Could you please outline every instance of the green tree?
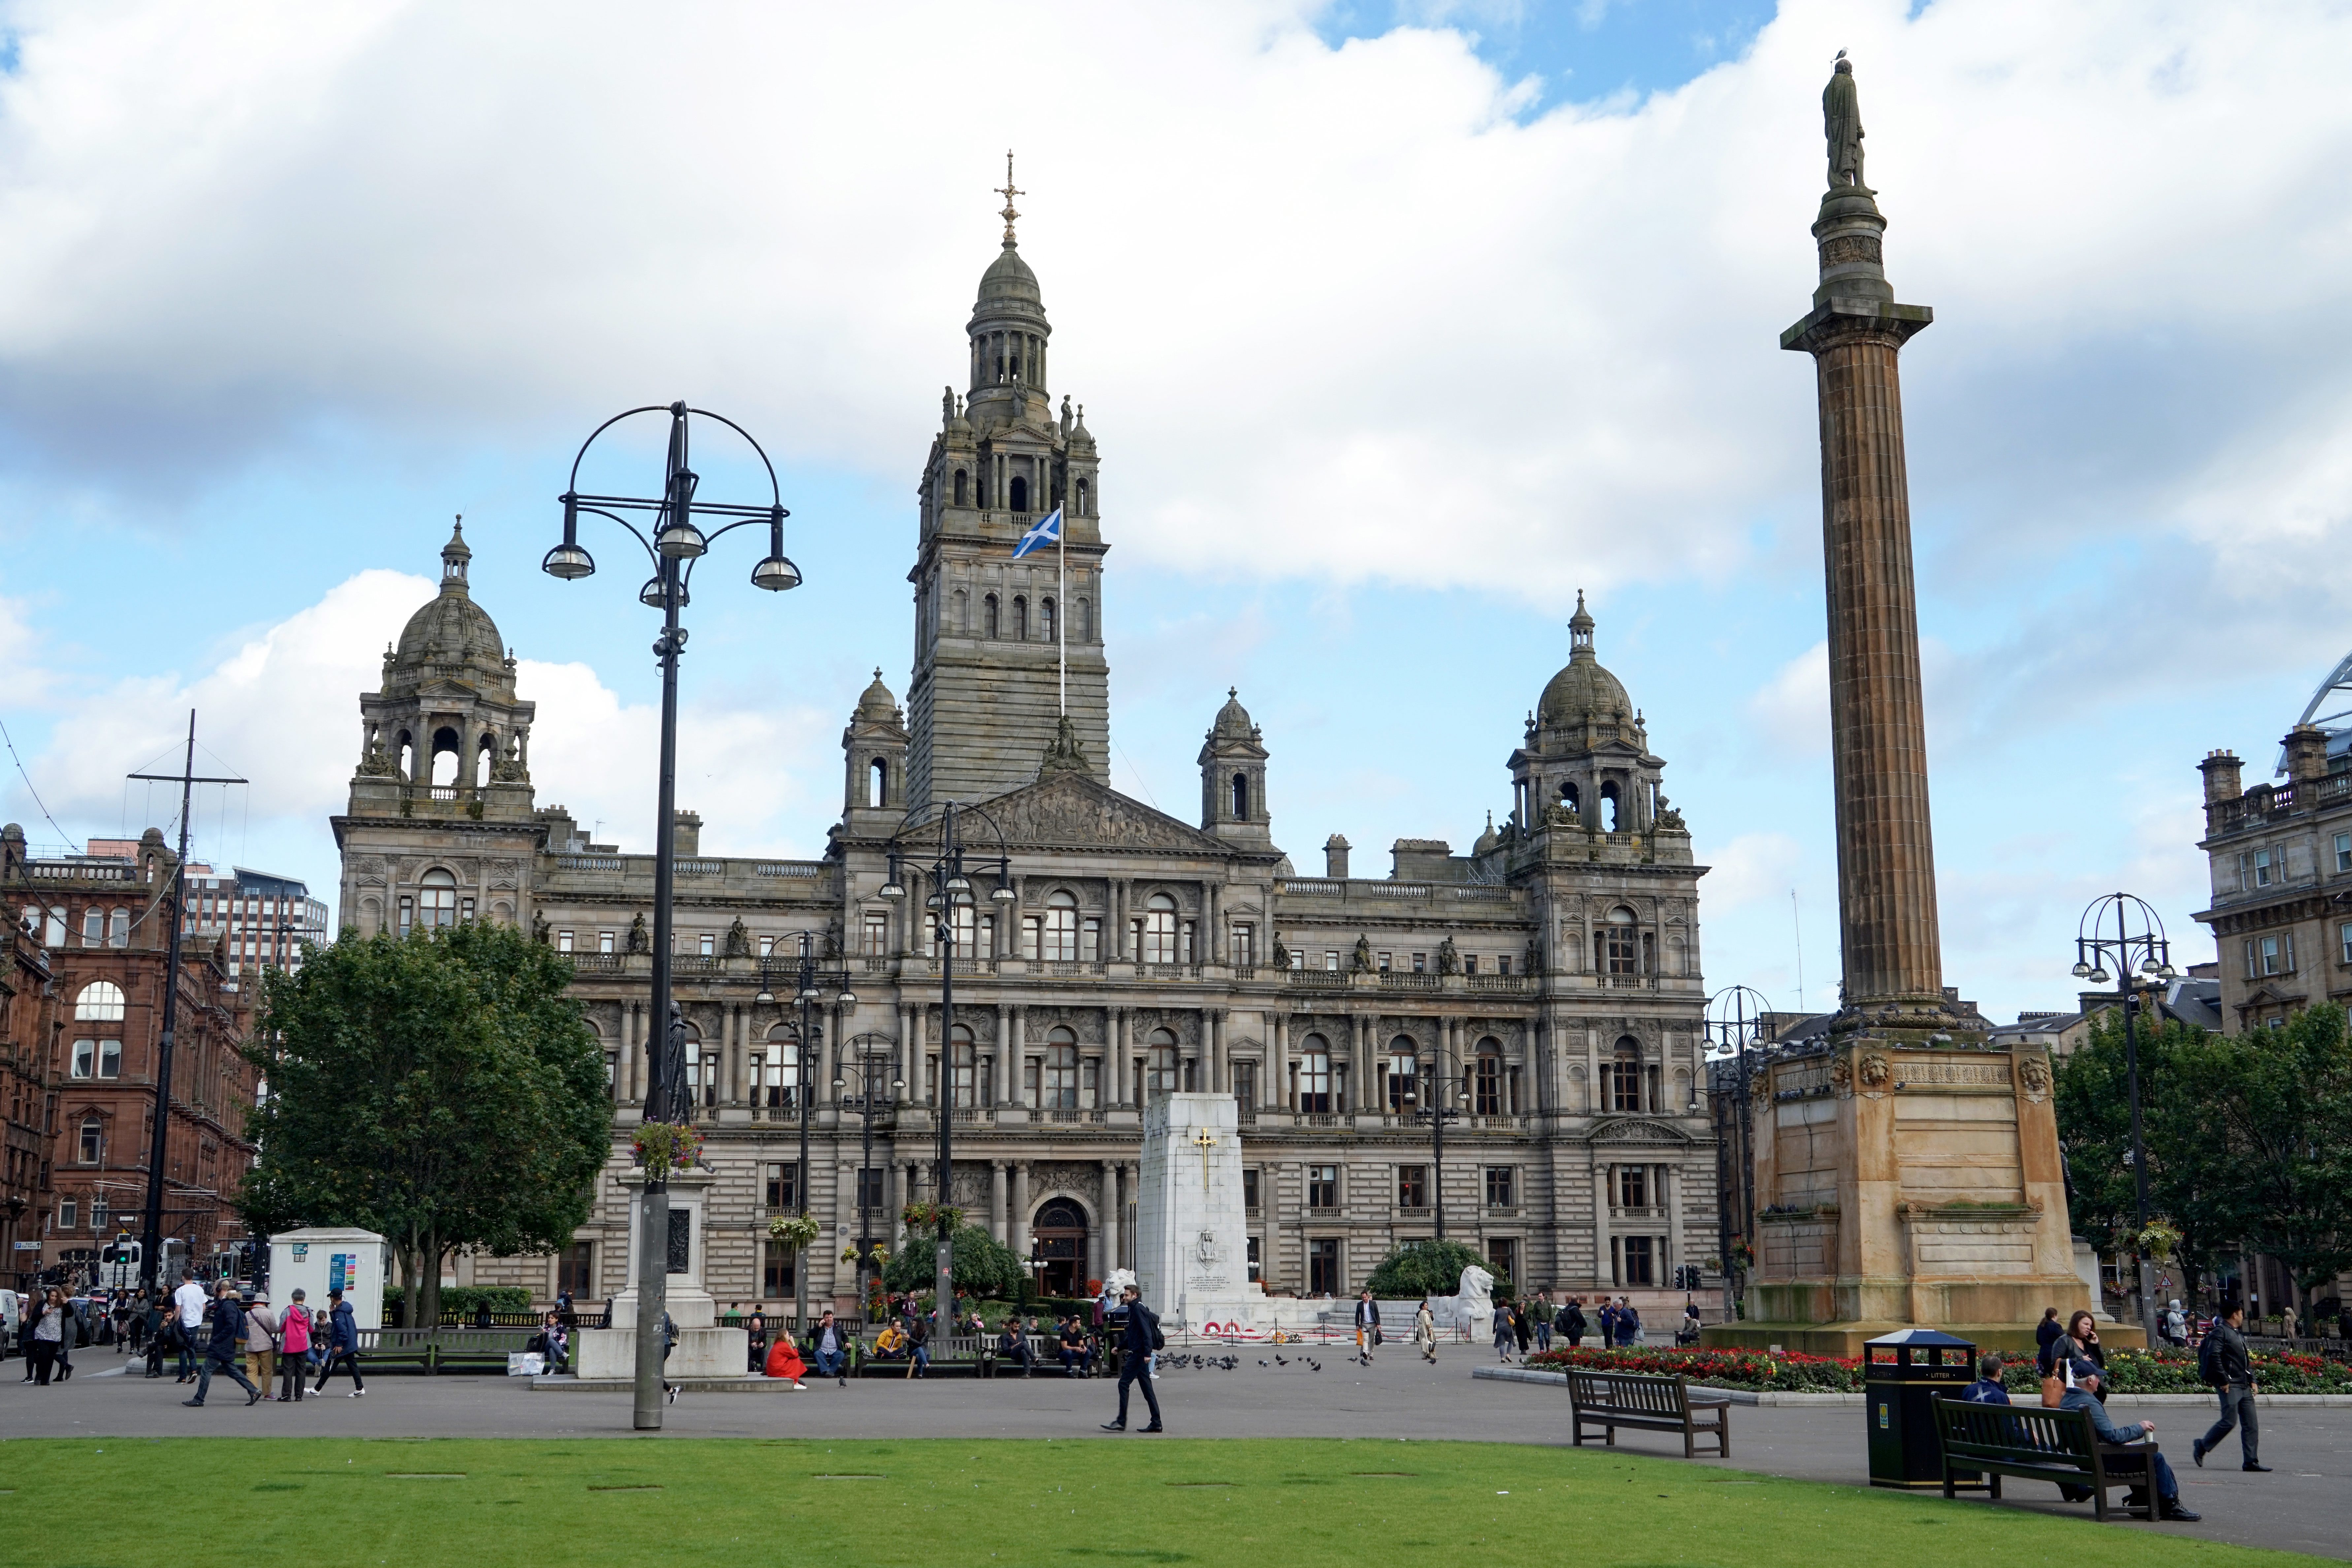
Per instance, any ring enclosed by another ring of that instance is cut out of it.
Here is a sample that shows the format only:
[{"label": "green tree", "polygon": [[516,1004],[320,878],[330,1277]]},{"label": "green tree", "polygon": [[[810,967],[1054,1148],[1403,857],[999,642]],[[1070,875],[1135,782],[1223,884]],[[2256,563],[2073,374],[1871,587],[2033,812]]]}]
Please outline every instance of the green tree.
[{"label": "green tree", "polygon": [[2309,1309],[2315,1294],[2352,1264],[2352,1033],[2343,1006],[2326,1003],[2294,1016],[2281,1027],[2254,1029],[2237,1037],[2213,1037],[2204,1047],[2192,1093],[2198,1109],[2228,1152],[2247,1246],[2279,1259],[2295,1281],[2303,1308]]},{"label": "green tree", "polygon": [[610,1151],[610,1110],[601,1052],[568,993],[572,963],[511,926],[482,921],[429,931],[342,940],[309,956],[299,972],[267,971],[255,1037],[245,1052],[264,1074],[268,1097],[247,1119],[260,1160],[245,1182],[239,1205],[257,1235],[300,1224],[362,1226],[387,1237],[416,1296],[416,1323],[437,1321],[442,1260],[461,1246],[501,1255],[549,1251],[566,1244],[592,1210],[594,1179]]},{"label": "green tree", "polygon": [[1429,1239],[1404,1243],[1392,1249],[1374,1269],[1365,1283],[1377,1299],[1409,1300],[1424,1296],[1450,1297],[1456,1294],[1463,1270],[1470,1267],[1482,1268],[1495,1275],[1494,1296],[1499,1300],[1512,1296],[1512,1282],[1492,1262],[1464,1243]]},{"label": "green tree", "polygon": [[[951,1280],[956,1289],[974,1297],[1013,1296],[1019,1289],[1027,1273],[1024,1261],[980,1226],[967,1225],[957,1228],[951,1238]],[[919,1293],[935,1286],[936,1231],[926,1228],[909,1234],[884,1268],[884,1283],[892,1291]]]}]

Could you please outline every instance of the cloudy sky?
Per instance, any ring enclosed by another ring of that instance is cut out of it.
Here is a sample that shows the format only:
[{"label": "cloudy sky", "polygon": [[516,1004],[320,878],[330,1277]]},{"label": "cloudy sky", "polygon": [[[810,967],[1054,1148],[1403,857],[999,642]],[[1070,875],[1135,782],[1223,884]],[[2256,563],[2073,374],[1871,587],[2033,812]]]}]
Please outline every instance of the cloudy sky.
[{"label": "cloudy sky", "polygon": [[[255,781],[199,800],[200,854],[335,884],[331,835],[383,646],[429,592],[452,513],[466,514],[477,592],[522,659],[539,793],[634,848],[650,844],[652,629],[618,572],[564,585],[538,574],[572,448],[607,414],[685,396],[752,429],[782,469],[803,591],[698,595],[680,790],[715,850],[813,855],[840,802],[839,727],[873,668],[906,690],[913,485],[997,229],[1004,148],[1018,148],[1022,239],[1055,325],[1054,373],[1102,444],[1117,783],[1181,815],[1197,797],[1192,755],[1230,683],[1265,729],[1276,837],[1306,868],[1334,831],[1379,875],[1396,837],[1475,837],[1583,587],[1706,861],[1707,977],[1798,1005],[1829,1000],[1837,979],[1812,366],[1776,339],[1808,307],[1828,62],[1853,53],[1896,292],[1937,316],[1904,355],[1948,976],[1997,1016],[2064,1003],[2080,908],[2116,887],[2154,901],[2189,957],[2205,957],[2197,759],[2230,745],[2263,777],[2315,683],[2352,643],[2351,14],[2339,5],[1653,0],[1141,5],[628,6],[0,5],[0,812],[43,845],[169,824],[174,804],[121,777],[164,756],[194,705],[209,761]],[[605,479],[649,485],[659,453],[619,447]],[[713,455],[703,493],[747,489],[748,472]]]}]

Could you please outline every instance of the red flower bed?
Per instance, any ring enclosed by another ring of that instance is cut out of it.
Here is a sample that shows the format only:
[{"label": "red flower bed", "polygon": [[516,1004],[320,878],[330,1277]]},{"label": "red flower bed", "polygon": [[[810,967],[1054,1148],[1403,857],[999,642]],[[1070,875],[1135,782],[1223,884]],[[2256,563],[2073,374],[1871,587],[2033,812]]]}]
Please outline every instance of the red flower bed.
[{"label": "red flower bed", "polygon": [[1795,1352],[1768,1353],[1746,1351],[1639,1347],[1603,1349],[1595,1347],[1549,1351],[1528,1357],[1528,1365],[1552,1370],[1578,1367],[1603,1371],[1685,1377],[1694,1384],[1755,1391],[1811,1392],[1850,1392],[1861,1389],[1861,1362]]}]

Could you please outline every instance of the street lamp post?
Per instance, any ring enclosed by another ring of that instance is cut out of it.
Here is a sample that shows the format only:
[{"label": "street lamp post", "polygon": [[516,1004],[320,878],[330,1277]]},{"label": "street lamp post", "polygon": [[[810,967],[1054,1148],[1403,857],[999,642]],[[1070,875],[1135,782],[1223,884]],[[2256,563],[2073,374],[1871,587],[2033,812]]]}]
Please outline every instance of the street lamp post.
[{"label": "street lamp post", "polygon": [[[798,1100],[798,1154],[794,1194],[803,1215],[809,1213],[810,1144],[812,1109],[816,1086],[815,1052],[822,1040],[822,1022],[811,1016],[828,988],[837,988],[836,1003],[845,1008],[854,1006],[856,1001],[845,971],[820,971],[803,938],[804,950],[798,957],[795,971],[795,1000],[799,1012],[795,1093]],[[795,1332],[807,1332],[808,1321],[806,1258],[795,1260]],[[775,999],[767,976],[767,963],[763,960],[761,986],[754,1000],[762,1005],[772,1005]]]},{"label": "street lamp post", "polygon": [[879,897],[894,900],[906,897],[901,877],[908,865],[929,877],[933,890],[924,900],[941,957],[941,1047],[938,1093],[938,1216],[935,1263],[935,1321],[944,1332],[952,1303],[952,1228],[948,1213],[952,1198],[952,1131],[955,1079],[953,977],[958,910],[977,906],[959,822],[962,816],[977,816],[998,839],[999,854],[993,860],[973,856],[970,867],[986,871],[992,866],[996,882],[988,898],[1002,907],[1014,902],[1008,854],[1002,831],[983,810],[950,801],[943,805],[938,851],[928,864],[908,858],[894,843]]},{"label": "street lamp post", "polygon": [[[1443,1193],[1444,1128],[1448,1121],[1457,1120],[1463,1113],[1446,1103],[1446,1053],[1442,1042],[1432,1047],[1428,1081],[1431,1086],[1426,1108],[1412,1110],[1413,1116],[1429,1120],[1433,1134],[1432,1203],[1434,1240],[1445,1240],[1444,1210]],[[1407,1086],[1403,1096],[1408,1106],[1413,1106],[1421,1098],[1418,1080]],[[1454,1099],[1465,1108],[1470,1100],[1466,1074]],[[1421,1057],[1415,1051],[1415,1080],[1421,1078],[1418,1068]]]},{"label": "street lamp post", "polygon": [[[859,1103],[863,1122],[862,1156],[858,1180],[859,1225],[856,1238],[856,1286],[862,1314],[866,1294],[862,1284],[873,1242],[866,1172],[872,1169],[873,1123],[877,1097],[877,1066],[888,1063],[891,1052],[884,1036],[867,1033],[848,1043],[847,1053],[854,1053],[859,1075]],[[890,1095],[883,1105],[894,1110],[906,1086],[904,1077],[893,1077]],[[837,1101],[845,1081],[837,1077],[835,1080]]]},{"label": "street lamp post", "polygon": [[[2078,926],[2077,958],[2072,974],[2098,986],[2109,982],[2106,963],[2112,957],[2124,1016],[2136,1223],[2133,1245],[2141,1320],[2148,1345],[2158,1343],[2153,1277],[2145,1237],[2149,1222],[2149,1200],[2135,1018],[2142,989],[2176,977],[2160,919],[2143,900],[2119,891],[2094,900]],[[2115,935],[2105,935],[2108,915],[2113,915]]]},{"label": "street lamp post", "polygon": [[1739,1165],[1733,1181],[1720,1193],[1718,1213],[1718,1250],[1731,1300],[1739,1299],[1745,1271],[1737,1267],[1728,1233],[1730,1207],[1737,1194],[1739,1240],[1753,1253],[1755,1241],[1755,1202],[1751,1093],[1753,1061],[1764,1028],[1763,1015],[1769,1010],[1765,996],[1747,985],[1733,985],[1717,993],[1708,1002],[1705,1024],[1706,1034],[1716,1051],[1730,1057],[1736,1064],[1736,1110],[1738,1125],[1736,1157]]},{"label": "street lamp post", "polygon": [[[635,407],[600,424],[576,453],[562,502],[564,537],[542,560],[542,570],[564,582],[584,578],[596,570],[593,559],[578,542],[578,521],[583,512],[618,523],[646,549],[655,573],[638,592],[640,602],[663,613],[663,630],[652,647],[662,676],[656,842],[651,1017],[658,1022],[648,1037],[647,1091],[640,1121],[653,1123],[684,1112],[682,1023],[673,1000],[670,967],[673,918],[678,661],[688,637],[679,621],[694,564],[718,538],[739,527],[764,521],[770,527],[770,551],[750,574],[755,587],[779,592],[799,585],[800,572],[782,552],[783,509],[772,466],[752,437],[729,419],[680,403]],[[638,1199],[637,1310],[633,1422],[637,1430],[662,1427],[662,1337],[670,1229],[666,1174],[649,1171]],[[588,449],[607,429],[638,415],[664,413],[671,418],[663,488],[659,499],[579,493],[579,469]],[[698,476],[688,468],[690,418],[713,419],[733,430],[758,454],[771,481],[772,501],[763,507],[697,500]],[[706,537],[696,516],[733,519]],[[625,516],[630,512],[651,519],[652,539]]]}]

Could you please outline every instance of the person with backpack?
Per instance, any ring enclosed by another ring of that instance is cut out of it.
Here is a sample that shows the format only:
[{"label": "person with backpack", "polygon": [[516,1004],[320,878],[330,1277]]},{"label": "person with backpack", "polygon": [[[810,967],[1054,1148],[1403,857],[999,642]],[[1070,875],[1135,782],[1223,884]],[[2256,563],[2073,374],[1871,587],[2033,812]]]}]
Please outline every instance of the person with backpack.
[{"label": "person with backpack", "polygon": [[1142,1302],[1139,1287],[1131,1282],[1123,1288],[1121,1300],[1126,1315],[1118,1383],[1118,1415],[1101,1428],[1107,1431],[1126,1431],[1130,1385],[1139,1382],[1152,1419],[1141,1432],[1150,1434],[1162,1433],[1164,1428],[1153,1385],[1151,1367],[1154,1353],[1164,1347],[1164,1338],[1158,1319]]},{"label": "person with backpack", "polygon": [[1570,1297],[1560,1313],[1558,1326],[1571,1350],[1580,1349],[1581,1341],[1590,1327],[1583,1312],[1580,1298]]},{"label": "person with backpack", "polygon": [[326,1357],[311,1393],[321,1394],[339,1365],[348,1373],[354,1386],[348,1396],[363,1397],[364,1388],[357,1358],[357,1331],[354,1311],[341,1289],[331,1289]]},{"label": "person with backpack", "polygon": [[232,1282],[224,1280],[214,1306],[210,1332],[194,1396],[182,1403],[190,1407],[201,1407],[205,1404],[210,1383],[216,1371],[247,1389],[248,1407],[264,1397],[262,1390],[255,1385],[244,1370],[239,1345],[247,1331],[246,1315]]},{"label": "person with backpack", "polygon": [[2192,1441],[2192,1456],[2199,1468],[2235,1426],[2240,1432],[2243,1471],[2268,1472],[2272,1468],[2259,1463],[2255,1394],[2249,1348],[2242,1331],[2244,1310],[2242,1303],[2232,1303],[2211,1325],[2200,1350],[2199,1367],[2200,1379],[2218,1391],[2221,1418],[2202,1436]]}]

